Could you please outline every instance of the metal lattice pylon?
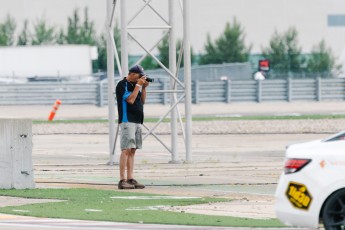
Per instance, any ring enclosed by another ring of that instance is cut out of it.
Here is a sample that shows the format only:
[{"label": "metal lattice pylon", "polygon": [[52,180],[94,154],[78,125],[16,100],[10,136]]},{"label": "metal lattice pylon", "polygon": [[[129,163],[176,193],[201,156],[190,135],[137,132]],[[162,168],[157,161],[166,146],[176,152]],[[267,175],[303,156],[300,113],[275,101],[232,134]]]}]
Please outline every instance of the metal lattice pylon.
[{"label": "metal lattice pylon", "polygon": [[[128,21],[127,16],[127,4],[128,0],[120,0],[121,36],[121,64],[120,62],[113,34],[113,23],[117,0],[107,0],[107,21],[106,25],[107,33],[107,71],[108,79],[109,133],[109,141],[110,159],[108,164],[112,164],[117,163],[115,159],[115,149],[119,128],[115,129],[115,106],[114,93],[115,89],[114,82],[114,57],[119,68],[120,78],[124,77],[128,72],[128,36],[145,51],[145,55],[140,58],[136,64],[139,64],[148,55],[152,57],[159,65],[163,69],[167,72],[170,77],[170,89],[166,90],[148,90],[148,93],[170,93],[170,108],[150,130],[144,123],[144,126],[148,131],[143,139],[150,135],[156,138],[171,154],[171,163],[177,163],[177,139],[178,135],[177,128],[177,119],[180,122],[185,143],[186,158],[186,162],[192,162],[192,150],[191,146],[192,142],[191,87],[191,63],[189,24],[190,24],[189,15],[189,8],[190,0],[183,0],[183,4],[180,0],[168,0],[169,14],[169,20],[166,20],[161,13],[152,6],[152,0],[142,0],[142,6]],[[152,47],[148,48],[131,31],[138,30],[160,30],[164,31],[162,35]],[[171,149],[153,132],[158,126],[169,114],[170,114],[171,120]],[[158,26],[147,25],[145,26],[136,26],[134,20],[141,14],[143,14],[145,8],[150,8],[158,17],[164,25]],[[152,52],[164,38],[165,36],[169,36],[169,67],[164,66]],[[176,59],[176,3],[179,3],[183,20],[183,42],[177,62]],[[185,128],[183,125],[181,115],[177,106],[184,98],[185,108]],[[181,82],[178,77],[182,55],[184,56],[184,82]],[[177,90],[177,84],[180,86],[183,90]],[[181,97],[177,98],[177,93],[182,93]]]}]

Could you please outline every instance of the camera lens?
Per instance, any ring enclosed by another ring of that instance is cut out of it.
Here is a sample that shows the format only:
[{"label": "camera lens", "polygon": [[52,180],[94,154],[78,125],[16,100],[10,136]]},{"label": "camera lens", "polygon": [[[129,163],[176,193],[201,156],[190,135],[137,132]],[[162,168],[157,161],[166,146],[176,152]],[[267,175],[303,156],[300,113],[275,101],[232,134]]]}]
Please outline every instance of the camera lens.
[{"label": "camera lens", "polygon": [[154,82],[154,79],[152,78],[147,77],[146,80],[148,82]]}]

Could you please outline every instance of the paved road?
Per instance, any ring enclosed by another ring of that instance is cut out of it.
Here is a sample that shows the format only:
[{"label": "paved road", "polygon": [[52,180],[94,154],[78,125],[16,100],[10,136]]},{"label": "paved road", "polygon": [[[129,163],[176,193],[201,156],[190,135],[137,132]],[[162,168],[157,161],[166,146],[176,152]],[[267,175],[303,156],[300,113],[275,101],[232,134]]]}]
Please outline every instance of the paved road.
[{"label": "paved road", "polygon": [[[274,217],[273,205],[274,201],[273,195],[278,178],[281,173],[285,144],[297,140],[306,140],[320,138],[320,134],[307,134],[291,135],[282,134],[276,135],[195,135],[193,142],[194,160],[193,164],[169,164],[170,157],[158,142],[148,139],[146,146],[137,156],[137,166],[135,172],[139,180],[144,182],[149,186],[141,192],[158,194],[227,197],[239,201],[246,199],[245,205],[238,202],[230,203],[222,206],[202,208],[203,214],[208,214],[225,215],[248,217]],[[118,165],[110,166],[105,164],[108,160],[107,147],[107,135],[75,135],[40,135],[34,136],[33,160],[35,167],[35,179],[37,187],[84,187],[102,189],[116,189],[116,183],[118,179]],[[0,229],[48,229],[177,229],[219,229],[207,227],[203,228],[197,227],[153,225],[94,222],[88,222],[64,220],[51,220],[31,218],[15,218],[11,216],[7,219],[0,216]],[[185,211],[196,213],[200,212],[200,208],[191,207]],[[162,138],[168,140],[168,135]],[[85,228],[89,223],[91,227]],[[181,155],[181,161],[185,157]]]},{"label": "paved road", "polygon": [[109,229],[126,230],[161,229],[180,229],[184,230],[199,229],[228,229],[230,228],[212,227],[203,227],[187,226],[165,225],[142,224],[122,223],[111,222],[91,221],[68,220],[64,219],[47,219],[41,218],[21,217],[9,215],[0,215],[0,229],[5,230],[48,230],[57,229],[86,230],[107,230]]},{"label": "paved road", "polygon": [[[183,164],[185,157],[183,153],[183,141],[179,139],[180,153],[178,157],[180,164],[169,164],[170,157],[166,150],[156,141],[151,138],[147,138],[144,149],[138,153],[136,160],[136,173],[138,179],[149,186],[142,192],[176,195],[190,195],[228,197],[238,200],[244,199],[251,200],[266,200],[265,205],[257,209],[259,213],[264,213],[269,217],[274,214],[273,209],[273,195],[278,178],[282,170],[285,145],[297,141],[317,139],[325,136],[321,134],[301,134],[289,135],[285,134],[265,135],[242,134],[244,135],[193,135],[193,164]],[[118,165],[110,166],[105,164],[109,160],[108,151],[108,135],[90,135],[70,134],[68,135],[36,135],[33,139],[34,146],[33,157],[35,172],[36,187],[88,187],[102,189],[115,189],[115,185],[118,179]],[[0,229],[18,230],[45,229],[179,229],[217,229],[208,227],[203,228],[197,227],[151,225],[116,223],[91,222],[63,220],[53,220],[8,216],[0,215]],[[233,105],[219,104],[211,106],[200,105],[193,105],[194,115],[200,115],[216,113],[225,115],[238,113],[246,115],[251,114],[291,113],[294,111],[302,113],[331,113],[329,105],[323,103],[319,104],[313,103],[313,109],[308,110],[310,105],[303,103],[246,104]],[[108,111],[104,108],[92,108],[88,106],[65,106],[59,113],[61,119],[84,118],[106,118]],[[22,113],[23,108],[15,106],[0,108],[0,117],[27,117],[35,119],[44,119],[49,112],[50,108],[45,106],[35,107],[24,107],[26,113]],[[248,216],[248,208],[230,204],[223,209],[225,215],[236,208],[238,216]],[[165,106],[153,106],[149,106],[147,114],[153,116],[165,109]],[[333,112],[342,113],[342,103],[333,103]],[[162,135],[162,139],[168,143],[171,137]],[[212,215],[212,209],[206,211]],[[194,212],[197,210],[188,210]]]},{"label": "paved road", "polygon": [[[38,219],[30,218],[20,219],[16,218],[15,220],[4,220],[0,222],[0,229],[5,230],[60,230],[64,229],[77,230],[107,230],[111,229],[124,230],[153,230],[160,229],[171,230],[175,229],[182,230],[190,230],[197,229],[212,230],[214,229],[219,230],[223,229],[232,230],[244,230],[245,228],[214,227],[210,226],[203,227],[197,226],[189,226],[167,225],[140,224],[121,223],[109,222],[80,221],[76,220],[68,220],[60,219],[56,220],[52,219]],[[295,228],[268,228],[271,230],[292,230]],[[261,230],[263,228],[256,228],[257,230]]]}]

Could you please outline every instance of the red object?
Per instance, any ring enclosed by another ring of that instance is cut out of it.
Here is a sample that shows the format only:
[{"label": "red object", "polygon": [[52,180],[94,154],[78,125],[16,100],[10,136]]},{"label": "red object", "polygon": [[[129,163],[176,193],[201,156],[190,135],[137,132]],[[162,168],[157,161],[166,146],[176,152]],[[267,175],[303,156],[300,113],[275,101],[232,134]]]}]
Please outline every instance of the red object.
[{"label": "red object", "polygon": [[61,101],[57,99],[54,104],[52,108],[53,108],[50,113],[48,119],[50,121],[52,121],[53,120],[58,109],[62,102]]},{"label": "red object", "polygon": [[269,71],[270,69],[270,61],[267,59],[262,59],[264,60],[259,60],[259,70],[262,71]]},{"label": "red object", "polygon": [[286,160],[284,168],[285,174],[294,173],[300,170],[308,164],[308,163],[312,161],[309,159],[304,159],[290,158]]}]

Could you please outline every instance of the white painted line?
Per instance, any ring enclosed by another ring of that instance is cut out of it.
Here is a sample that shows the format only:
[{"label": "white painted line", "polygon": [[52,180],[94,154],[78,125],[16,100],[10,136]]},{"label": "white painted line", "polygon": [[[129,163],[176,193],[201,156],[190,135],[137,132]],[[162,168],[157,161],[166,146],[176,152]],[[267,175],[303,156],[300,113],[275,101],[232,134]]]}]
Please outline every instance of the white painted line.
[{"label": "white painted line", "polygon": [[159,200],[176,199],[198,199],[201,197],[191,197],[173,196],[116,196],[114,197],[109,197],[112,199],[120,199],[137,200]]},{"label": "white painted line", "polygon": [[15,209],[11,211],[16,212],[28,213],[31,211],[27,210],[19,210]]},{"label": "white painted line", "polygon": [[75,155],[76,157],[80,157],[87,158],[91,156],[81,155]]},{"label": "white painted line", "polygon": [[139,211],[154,210],[163,210],[163,208],[167,208],[167,206],[148,206],[146,207],[131,207],[126,209],[126,210],[131,211]]},{"label": "white painted line", "polygon": [[86,212],[103,212],[103,210],[91,209],[85,209]]}]

